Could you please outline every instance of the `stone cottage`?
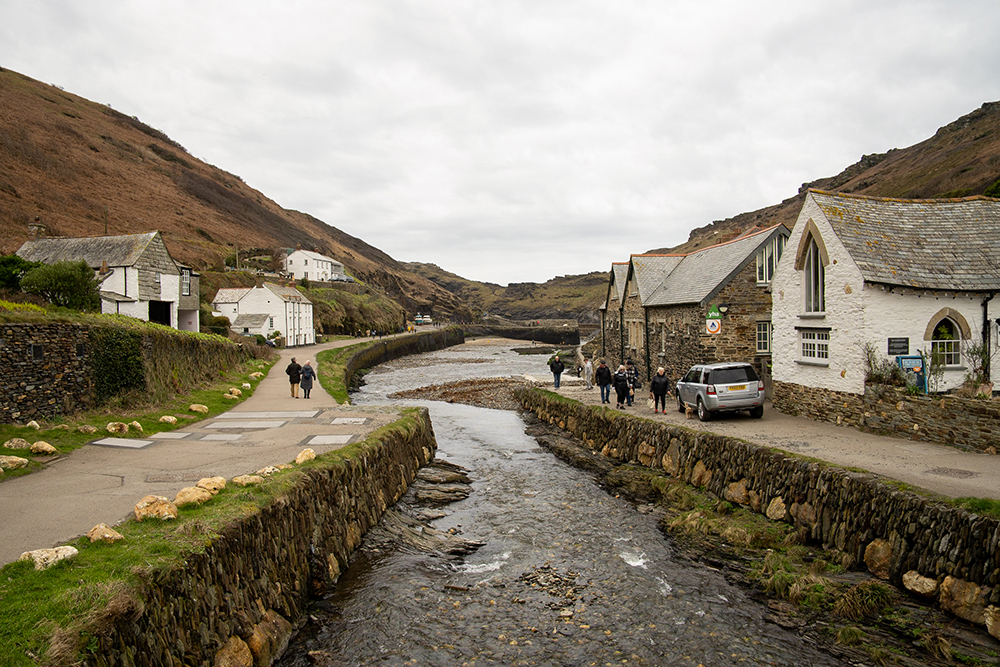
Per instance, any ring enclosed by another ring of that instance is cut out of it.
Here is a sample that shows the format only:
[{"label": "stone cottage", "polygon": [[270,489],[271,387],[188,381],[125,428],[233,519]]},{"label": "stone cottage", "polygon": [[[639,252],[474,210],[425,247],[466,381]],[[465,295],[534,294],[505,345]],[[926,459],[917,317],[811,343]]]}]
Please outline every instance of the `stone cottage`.
[{"label": "stone cottage", "polygon": [[288,347],[315,344],[315,328],[313,304],[306,296],[293,287],[286,287],[265,281],[261,286],[250,288],[224,288],[219,290],[212,301],[213,310],[230,319],[232,332],[244,335],[258,334],[268,337],[277,332],[284,337]]},{"label": "stone cottage", "polygon": [[649,379],[657,367],[663,366],[672,380],[676,380],[694,364],[721,361],[744,361],[753,363],[763,377],[768,377],[771,333],[771,277],[789,232],[783,225],[761,230],[753,230],[733,240],[686,254],[656,255],[633,255],[628,265],[621,300],[619,331],[607,331],[608,354],[616,362],[631,357],[643,378]]},{"label": "stone cottage", "polygon": [[100,289],[102,312],[125,315],[186,331],[199,331],[199,275],[190,268],[177,263],[170,255],[159,231],[141,234],[71,238],[42,238],[25,242],[16,253],[25,260],[51,264],[61,261],[77,262],[81,260],[96,271],[101,282]]},{"label": "stone cottage", "polygon": [[998,308],[993,299],[1000,289],[1000,200],[981,197],[921,201],[867,197],[810,190],[807,195],[773,282],[774,406],[782,409],[810,404],[839,404],[864,393],[866,347],[880,359],[923,354],[927,362],[937,358],[940,376],[931,380],[931,391],[946,391],[959,387],[974,365],[969,348],[984,344],[990,359],[984,370],[988,377],[996,377],[997,323]]},{"label": "stone cottage", "polygon": [[605,357],[609,366],[621,355],[612,353],[622,349],[621,310],[624,299],[624,292],[629,262],[614,262],[610,271],[605,302],[599,307],[601,326],[601,345],[600,356]]}]

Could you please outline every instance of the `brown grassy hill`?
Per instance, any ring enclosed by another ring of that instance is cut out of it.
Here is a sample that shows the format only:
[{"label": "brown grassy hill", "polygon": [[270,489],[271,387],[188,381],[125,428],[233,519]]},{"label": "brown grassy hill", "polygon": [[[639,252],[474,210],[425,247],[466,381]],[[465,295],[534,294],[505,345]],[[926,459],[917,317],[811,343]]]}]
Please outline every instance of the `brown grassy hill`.
[{"label": "brown grassy hill", "polygon": [[727,240],[755,226],[765,227],[780,223],[792,228],[803,202],[805,193],[809,188],[874,196],[910,199],[946,198],[985,194],[986,189],[1000,181],[1000,102],[987,102],[978,109],[939,129],[931,138],[905,149],[893,149],[885,153],[866,155],[837,175],[803,184],[796,195],[774,205],[719,221],[692,231],[687,242],[671,248],[658,248],[648,252],[688,252]]},{"label": "brown grassy hill", "polygon": [[352,276],[384,291],[411,312],[432,311],[439,316],[468,317],[468,308],[450,292],[413,273],[380,250],[307,214],[286,210],[232,174],[194,158],[170,138],[135,118],[9,70],[0,69],[0,254],[10,254],[29,238],[29,224],[40,223],[45,234],[56,236],[85,236],[160,231],[173,257],[199,270],[219,269],[236,248],[268,254],[275,248],[298,246],[317,250],[343,262]]}]

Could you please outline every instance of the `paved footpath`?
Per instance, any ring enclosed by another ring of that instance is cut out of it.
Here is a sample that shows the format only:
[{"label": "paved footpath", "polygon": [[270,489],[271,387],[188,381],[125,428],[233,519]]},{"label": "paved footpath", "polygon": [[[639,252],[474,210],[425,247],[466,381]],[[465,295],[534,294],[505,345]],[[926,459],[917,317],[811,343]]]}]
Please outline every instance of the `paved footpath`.
[{"label": "paved footpath", "polygon": [[290,462],[307,446],[318,454],[350,444],[398,417],[399,408],[368,407],[363,410],[339,404],[315,382],[310,399],[291,398],[285,368],[293,356],[301,363],[310,358],[316,367],[315,354],[321,350],[349,345],[369,339],[349,339],[321,345],[280,350],[280,359],[257,386],[253,395],[229,412],[146,438],[98,438],[110,444],[90,444],[52,462],[41,471],[0,483],[0,565],[15,560],[25,551],[63,544],[102,522],[112,525],[131,515],[135,503],[147,494],[160,495],[172,500],[176,492],[204,477],[222,476],[228,479],[279,463]]},{"label": "paved footpath", "polygon": [[[753,419],[743,412],[719,417],[704,424],[695,417],[689,419],[677,410],[676,401],[668,398],[667,413],[655,414],[647,406],[648,390],[642,389],[634,405],[624,410],[629,414],[691,428],[739,438],[755,443],[822,460],[844,467],[859,468],[948,497],[974,497],[1000,499],[1000,456],[964,451],[954,447],[862,432],[853,428],[784,414],[774,410],[768,401],[763,419]],[[589,404],[600,405],[599,388],[586,390],[580,380],[571,377],[569,383],[565,378],[558,392],[562,395]]]}]

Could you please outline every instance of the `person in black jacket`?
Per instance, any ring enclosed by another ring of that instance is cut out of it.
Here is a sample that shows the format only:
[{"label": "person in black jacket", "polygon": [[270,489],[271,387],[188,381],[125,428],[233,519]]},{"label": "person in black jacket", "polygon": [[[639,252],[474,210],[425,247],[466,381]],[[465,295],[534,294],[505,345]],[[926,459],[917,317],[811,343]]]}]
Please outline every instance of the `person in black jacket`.
[{"label": "person in black jacket", "polygon": [[604,360],[601,360],[595,374],[596,383],[600,388],[602,404],[610,403],[610,394],[612,383],[612,374],[611,370],[606,364]]},{"label": "person in black jacket", "polygon": [[560,377],[565,368],[565,366],[558,355],[556,355],[549,365],[554,377],[554,388],[556,389],[560,388]]},{"label": "person in black jacket", "polygon": [[620,365],[613,377],[613,384],[616,391],[617,399],[617,409],[624,409],[625,403],[628,399],[631,388],[631,383],[626,373],[626,369],[624,365]]},{"label": "person in black jacket", "polygon": [[[631,359],[627,359],[625,363],[625,372],[627,377],[628,377],[630,390],[641,387],[638,376],[638,372]],[[634,395],[634,391],[628,394],[627,403],[630,407],[633,403]]]},{"label": "person in black jacket", "polygon": [[291,397],[294,398],[298,398],[298,390],[301,377],[301,366],[297,363],[295,358],[293,356],[290,363],[286,368],[286,374],[289,376]]},{"label": "person in black jacket", "polygon": [[650,383],[650,398],[654,400],[654,413],[658,413],[662,409],[666,413],[666,398],[670,391],[670,379],[666,376],[664,367],[659,367],[657,370]]}]

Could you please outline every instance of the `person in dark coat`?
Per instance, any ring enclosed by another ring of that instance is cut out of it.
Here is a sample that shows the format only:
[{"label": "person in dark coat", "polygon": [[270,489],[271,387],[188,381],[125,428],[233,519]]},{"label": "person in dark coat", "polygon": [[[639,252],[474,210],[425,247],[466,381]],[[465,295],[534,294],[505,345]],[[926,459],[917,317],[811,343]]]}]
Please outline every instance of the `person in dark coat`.
[{"label": "person in dark coat", "polygon": [[654,413],[658,413],[661,408],[665,414],[666,410],[666,398],[670,391],[670,379],[666,376],[664,367],[659,367],[657,370],[650,383],[650,398],[654,399]]},{"label": "person in dark coat", "polygon": [[289,376],[290,384],[290,392],[292,398],[298,398],[298,390],[301,377],[301,371],[302,367],[297,363],[295,358],[293,356],[285,372]]},{"label": "person in dark coat", "polygon": [[612,383],[612,371],[606,364],[604,360],[601,360],[595,373],[596,384],[599,386],[601,394],[601,404],[610,403],[610,395]]},{"label": "person in dark coat", "polygon": [[311,390],[313,386],[313,382],[316,377],[316,373],[308,359],[301,369],[301,373],[300,386],[303,391],[304,398],[309,400]]},{"label": "person in dark coat", "polygon": [[[638,377],[638,371],[631,360],[627,359],[625,363],[625,372],[628,378],[630,389],[634,389],[639,386]],[[631,406],[633,403],[634,395],[634,391],[628,394],[627,405]]]},{"label": "person in dark coat", "polygon": [[625,365],[620,365],[613,377],[613,383],[617,397],[617,409],[624,409],[625,404],[628,399],[631,388],[631,384],[626,373]]},{"label": "person in dark coat", "polygon": [[560,388],[560,380],[561,374],[564,370],[565,366],[558,355],[556,355],[549,365],[554,377],[554,388],[556,389]]}]

